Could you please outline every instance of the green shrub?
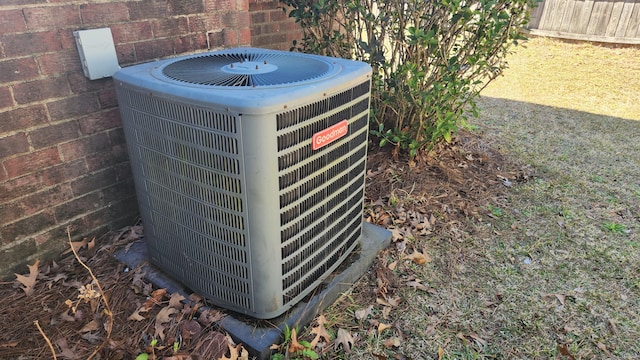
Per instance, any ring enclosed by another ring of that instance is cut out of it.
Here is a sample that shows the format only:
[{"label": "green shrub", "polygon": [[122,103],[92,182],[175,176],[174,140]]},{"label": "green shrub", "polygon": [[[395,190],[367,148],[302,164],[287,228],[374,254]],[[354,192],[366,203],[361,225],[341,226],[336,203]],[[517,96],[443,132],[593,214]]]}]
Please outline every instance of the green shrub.
[{"label": "green shrub", "polygon": [[535,4],[533,0],[500,1],[424,0],[282,0],[290,14],[301,26],[303,34],[301,43],[294,43],[293,50],[367,61],[374,69],[372,97],[372,133],[380,139],[380,145],[392,144],[414,156],[419,149],[429,149],[439,141],[450,141],[452,135],[465,124],[468,114],[477,115],[475,99],[481,89],[501,73],[506,65],[504,59],[511,46],[524,38],[518,30],[528,22],[528,9]]}]

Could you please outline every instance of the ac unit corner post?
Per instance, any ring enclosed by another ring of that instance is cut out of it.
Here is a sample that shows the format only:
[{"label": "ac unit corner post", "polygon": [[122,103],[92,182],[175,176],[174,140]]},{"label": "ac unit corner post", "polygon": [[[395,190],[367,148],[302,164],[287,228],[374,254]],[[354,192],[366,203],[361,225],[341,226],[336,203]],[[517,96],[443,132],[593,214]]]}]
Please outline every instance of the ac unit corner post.
[{"label": "ac unit corner post", "polygon": [[162,270],[219,306],[258,318],[273,318],[283,313],[307,295],[348,256],[361,237],[371,68],[364,63],[310,55],[255,49],[231,49],[133,66],[119,71],[114,77],[151,261]]}]

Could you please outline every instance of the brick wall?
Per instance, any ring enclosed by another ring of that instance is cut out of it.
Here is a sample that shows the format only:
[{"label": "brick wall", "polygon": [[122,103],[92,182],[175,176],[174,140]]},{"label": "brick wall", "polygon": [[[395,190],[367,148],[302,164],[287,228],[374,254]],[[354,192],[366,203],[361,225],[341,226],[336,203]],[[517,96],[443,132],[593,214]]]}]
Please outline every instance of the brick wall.
[{"label": "brick wall", "polygon": [[[92,237],[134,222],[138,211],[113,85],[111,78],[91,81],[84,77],[73,37],[74,30],[108,27],[112,30],[119,62],[123,66],[169,56],[215,48],[248,45],[282,48],[289,37],[282,38],[276,33],[286,29],[286,21],[279,17],[276,3],[252,0],[135,0],[129,1],[107,0],[98,1],[58,0],[1,0],[0,5],[0,274],[5,274],[37,257],[55,256],[66,244],[66,226],[72,226],[73,238]],[[252,40],[250,7],[265,15],[265,20],[259,24],[261,33]],[[277,29],[266,26],[271,21],[278,24]]]},{"label": "brick wall", "polygon": [[284,50],[289,50],[292,46],[293,40],[300,40],[301,34],[298,24],[295,23],[293,19],[288,17],[288,12],[283,11],[283,5],[277,1],[269,0],[249,0],[249,8],[251,16],[251,46]]}]

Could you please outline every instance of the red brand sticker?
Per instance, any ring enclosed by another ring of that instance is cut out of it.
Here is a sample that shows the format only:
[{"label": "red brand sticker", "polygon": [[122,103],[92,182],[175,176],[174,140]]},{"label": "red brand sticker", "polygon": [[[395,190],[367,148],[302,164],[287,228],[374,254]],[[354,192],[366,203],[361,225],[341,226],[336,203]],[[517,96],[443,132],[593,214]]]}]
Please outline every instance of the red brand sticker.
[{"label": "red brand sticker", "polygon": [[312,138],[312,149],[315,150],[319,149],[340,138],[344,136],[348,133],[348,120],[344,120],[328,128],[314,134]]}]

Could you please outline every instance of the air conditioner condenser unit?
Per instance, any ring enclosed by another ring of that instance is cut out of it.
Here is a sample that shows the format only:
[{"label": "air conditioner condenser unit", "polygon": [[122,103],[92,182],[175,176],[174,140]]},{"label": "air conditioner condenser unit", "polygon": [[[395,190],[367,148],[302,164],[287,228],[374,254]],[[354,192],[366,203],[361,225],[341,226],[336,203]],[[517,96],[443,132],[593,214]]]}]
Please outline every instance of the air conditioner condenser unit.
[{"label": "air conditioner condenser unit", "polygon": [[123,68],[114,75],[114,79],[143,223],[150,261],[162,270],[218,306],[259,318],[277,317],[301,300],[345,260],[361,238],[370,97],[371,68],[362,62],[297,53],[249,48],[239,48],[186,56]]}]

